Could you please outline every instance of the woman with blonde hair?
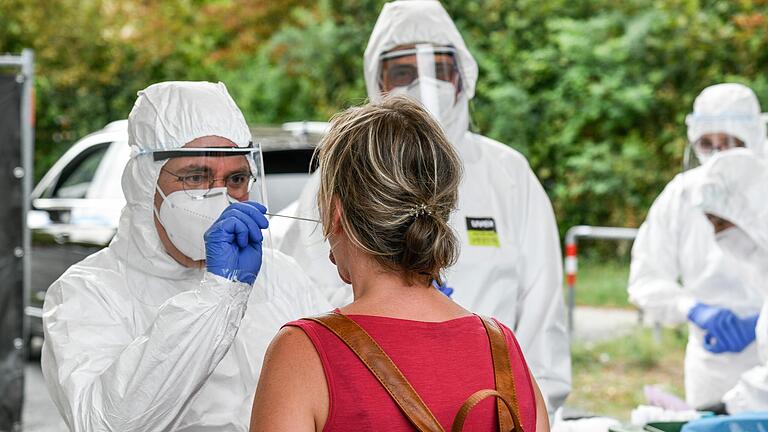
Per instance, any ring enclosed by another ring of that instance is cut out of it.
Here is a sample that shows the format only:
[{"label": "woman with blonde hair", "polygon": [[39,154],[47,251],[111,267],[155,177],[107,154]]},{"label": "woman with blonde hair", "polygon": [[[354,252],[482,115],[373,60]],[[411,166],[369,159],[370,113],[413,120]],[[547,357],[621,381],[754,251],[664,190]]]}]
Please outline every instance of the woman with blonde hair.
[{"label": "woman with blonde hair", "polygon": [[480,431],[512,430],[529,432],[549,430],[546,407],[512,332],[498,321],[471,314],[435,288],[443,282],[441,275],[458,257],[458,240],[447,222],[456,205],[461,177],[461,162],[439,126],[422,107],[403,97],[388,97],[382,102],[349,109],[334,118],[330,130],[317,151],[322,181],[317,195],[323,231],[331,246],[330,259],[337,267],[340,278],[353,286],[354,302],[326,315],[287,323],[274,339],[266,355],[254,401],[251,422],[251,431],[350,431],[373,430],[402,431],[440,431],[465,425],[465,430]]}]

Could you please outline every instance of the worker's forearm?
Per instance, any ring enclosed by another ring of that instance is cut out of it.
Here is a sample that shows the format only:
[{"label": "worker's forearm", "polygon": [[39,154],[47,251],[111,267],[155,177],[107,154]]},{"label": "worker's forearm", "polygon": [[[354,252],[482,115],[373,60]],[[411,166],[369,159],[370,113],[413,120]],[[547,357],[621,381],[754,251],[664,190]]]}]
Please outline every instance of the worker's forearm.
[{"label": "worker's forearm", "polygon": [[231,345],[244,312],[250,288],[246,285],[227,281],[209,274],[202,283],[199,290],[181,293],[173,297],[161,306],[156,319],[146,332],[131,342],[105,371],[74,371],[73,374],[97,374],[89,385],[70,395],[74,425],[69,426],[78,431],[97,430],[134,431],[167,430],[174,425],[190,401],[219,363]]},{"label": "worker's forearm", "polygon": [[630,301],[648,315],[650,319],[663,324],[678,324],[686,321],[687,312],[695,302],[692,296],[687,292],[674,280],[648,276],[641,278],[630,279],[629,294]]}]

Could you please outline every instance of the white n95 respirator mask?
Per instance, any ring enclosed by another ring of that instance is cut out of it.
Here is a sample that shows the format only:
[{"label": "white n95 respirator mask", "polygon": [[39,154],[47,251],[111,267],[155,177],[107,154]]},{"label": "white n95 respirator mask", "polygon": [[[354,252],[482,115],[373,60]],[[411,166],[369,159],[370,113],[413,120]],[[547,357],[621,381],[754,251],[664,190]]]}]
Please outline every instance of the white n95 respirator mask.
[{"label": "white n95 respirator mask", "polygon": [[723,252],[727,253],[741,262],[750,263],[758,250],[758,248],[754,241],[741,229],[737,227],[732,227],[715,234],[716,241],[719,247]]},{"label": "white n95 respirator mask", "polygon": [[430,77],[420,77],[409,85],[392,88],[390,94],[404,95],[421,103],[430,114],[442,125],[447,117],[448,112],[452,109],[456,101],[456,88],[453,83]]},{"label": "white n95 respirator mask", "polygon": [[206,259],[204,235],[217,219],[230,204],[238,201],[228,195],[226,187],[212,188],[203,196],[198,197],[192,196],[183,190],[174,192],[166,196],[158,186],[157,190],[163,199],[159,212],[155,209],[155,214],[166,232],[170,240],[177,249],[192,260],[198,261]]}]

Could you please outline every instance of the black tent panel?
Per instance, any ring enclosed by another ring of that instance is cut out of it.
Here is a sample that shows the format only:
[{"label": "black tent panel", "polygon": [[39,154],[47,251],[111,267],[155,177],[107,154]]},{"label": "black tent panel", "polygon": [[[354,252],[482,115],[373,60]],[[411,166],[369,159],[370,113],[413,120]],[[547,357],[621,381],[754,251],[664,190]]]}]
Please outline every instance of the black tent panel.
[{"label": "black tent panel", "polygon": [[22,84],[18,82],[15,75],[0,75],[0,431],[13,430],[20,422],[23,397],[23,358],[22,354],[23,296],[23,255],[24,251],[23,236],[23,172],[18,171],[22,164],[21,125],[21,106]]}]

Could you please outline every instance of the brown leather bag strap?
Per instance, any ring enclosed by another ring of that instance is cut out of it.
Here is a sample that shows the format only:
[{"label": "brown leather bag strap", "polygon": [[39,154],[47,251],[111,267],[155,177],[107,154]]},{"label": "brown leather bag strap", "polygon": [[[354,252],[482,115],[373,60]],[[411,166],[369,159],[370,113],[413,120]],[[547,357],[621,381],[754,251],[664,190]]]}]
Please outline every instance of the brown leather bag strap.
[{"label": "brown leather bag strap", "polygon": [[489,389],[485,389],[476,392],[469,397],[464,403],[457,414],[452,425],[451,432],[461,432],[466,418],[469,413],[478,403],[487,398],[492,396],[497,398],[497,400],[504,404],[508,412],[513,412],[513,407],[510,401],[497,391]]},{"label": "brown leather bag strap", "polygon": [[[478,315],[482,321],[488,335],[491,351],[494,369],[496,389],[501,396],[497,398],[497,408],[499,423],[499,429],[501,432],[516,431],[521,432],[523,431],[520,420],[520,412],[515,390],[514,377],[511,367],[509,356],[509,351],[503,331],[499,324],[492,319]],[[512,409],[507,410],[508,407]]]},{"label": "brown leather bag strap", "polygon": [[304,318],[318,323],[326,328],[338,337],[355,353],[378,380],[390,395],[416,429],[421,432],[444,432],[444,430],[432,413],[401,372],[373,338],[363,329],[352,320],[341,314],[332,312],[315,317]]}]

